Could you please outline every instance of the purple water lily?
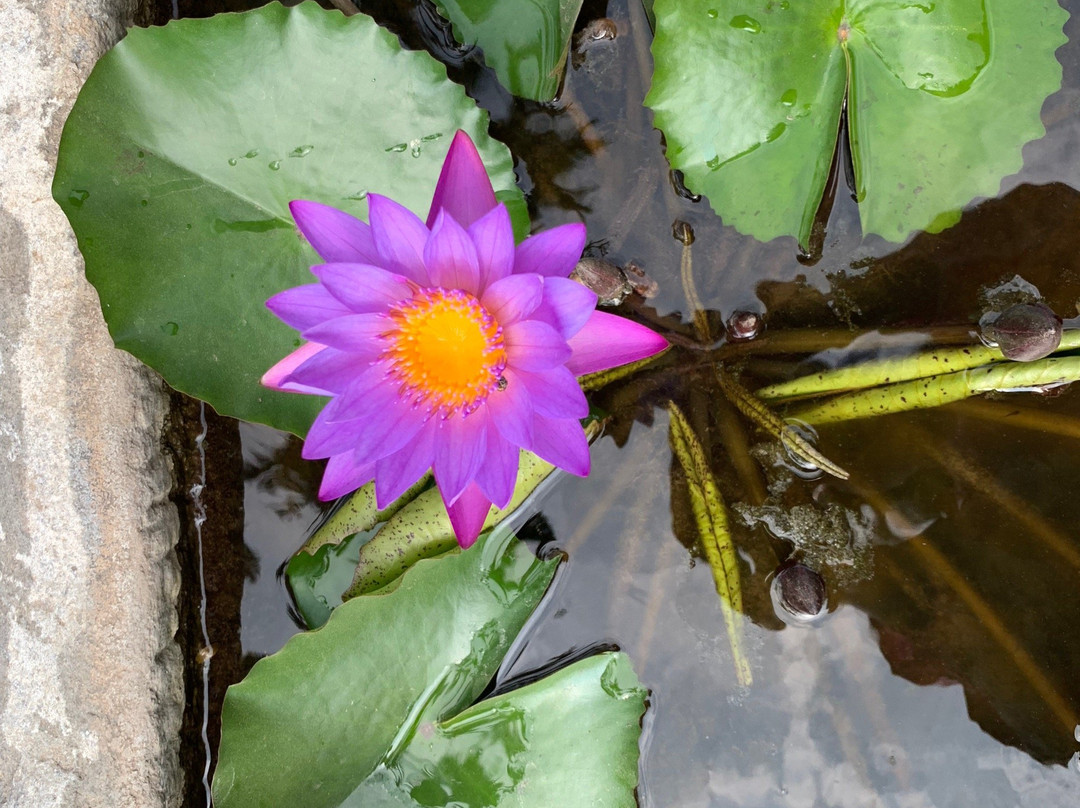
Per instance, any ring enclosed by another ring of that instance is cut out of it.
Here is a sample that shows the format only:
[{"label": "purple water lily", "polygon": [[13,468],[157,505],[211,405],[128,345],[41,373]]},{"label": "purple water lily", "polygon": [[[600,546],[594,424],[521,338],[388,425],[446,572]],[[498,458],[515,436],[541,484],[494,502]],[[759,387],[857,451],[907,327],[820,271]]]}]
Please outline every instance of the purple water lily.
[{"label": "purple water lily", "polygon": [[581,420],[589,410],[576,376],[651,356],[667,346],[665,339],[639,324],[595,310],[597,295],[569,278],[585,244],[585,227],[575,223],[533,235],[515,247],[509,215],[498,203],[480,157],[468,136],[458,131],[444,163],[426,224],[404,207],[376,193],[368,196],[370,226],[346,213],[315,202],[293,201],[289,207],[300,230],[326,263],[311,268],[319,282],[280,292],[266,306],[309,341],[265,373],[262,383],[274,389],[333,396],[312,425],[302,450],[305,459],[329,458],[318,496],[325,500],[342,496],[375,479],[377,505],[384,508],[431,468],[461,546],[474,542],[493,503],[503,508],[512,497],[522,448],[575,475],[586,476],[591,462]]}]

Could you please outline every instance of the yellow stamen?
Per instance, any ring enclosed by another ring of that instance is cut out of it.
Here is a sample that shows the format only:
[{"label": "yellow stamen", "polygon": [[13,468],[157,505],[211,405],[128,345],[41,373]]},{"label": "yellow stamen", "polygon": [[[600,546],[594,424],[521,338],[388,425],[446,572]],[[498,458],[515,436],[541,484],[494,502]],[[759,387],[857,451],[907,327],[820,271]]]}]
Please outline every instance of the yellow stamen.
[{"label": "yellow stamen", "polygon": [[401,383],[404,393],[446,415],[459,411],[470,412],[482,403],[492,391],[497,389],[506,360],[502,331],[497,322],[475,297],[459,290],[427,289],[421,291],[413,298],[392,308],[389,313],[394,326],[384,334],[388,347],[383,357],[389,360],[392,375]]}]

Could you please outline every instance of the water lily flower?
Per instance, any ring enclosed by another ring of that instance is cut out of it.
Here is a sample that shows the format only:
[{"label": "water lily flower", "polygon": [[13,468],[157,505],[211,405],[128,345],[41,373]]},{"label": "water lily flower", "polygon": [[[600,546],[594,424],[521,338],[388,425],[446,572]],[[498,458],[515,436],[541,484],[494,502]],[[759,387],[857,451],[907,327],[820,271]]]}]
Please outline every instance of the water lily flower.
[{"label": "water lily flower", "polygon": [[374,479],[378,507],[384,508],[431,468],[461,546],[474,542],[492,504],[504,507],[512,496],[522,448],[575,475],[586,476],[591,463],[581,420],[589,410],[576,376],[652,356],[667,346],[665,339],[639,324],[596,310],[596,294],[568,278],[585,246],[585,226],[573,223],[535,234],[515,246],[509,214],[497,200],[479,154],[468,136],[458,131],[444,163],[426,223],[384,195],[368,194],[370,225],[338,209],[309,201],[293,201],[289,207],[301,232],[326,263],[311,267],[318,282],[282,291],[267,301],[268,308],[308,342],[267,371],[262,383],[271,388],[333,397],[313,422],[302,451],[306,459],[329,458],[318,495],[323,500],[341,497]]}]

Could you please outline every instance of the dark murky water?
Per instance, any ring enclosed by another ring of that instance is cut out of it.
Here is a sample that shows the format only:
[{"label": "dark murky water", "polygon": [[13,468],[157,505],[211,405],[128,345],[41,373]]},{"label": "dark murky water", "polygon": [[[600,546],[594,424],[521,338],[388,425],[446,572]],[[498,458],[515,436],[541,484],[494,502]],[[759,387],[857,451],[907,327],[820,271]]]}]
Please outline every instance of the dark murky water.
[{"label": "dark murky water", "polygon": [[[1062,807],[1080,804],[1076,727],[1080,720],[1080,496],[1080,390],[1044,398],[1026,394],[820,428],[820,447],[851,472],[851,482],[795,476],[763,438],[725,406],[694,351],[677,349],[665,367],[596,397],[614,415],[606,436],[594,444],[591,478],[561,478],[540,505],[546,528],[524,531],[565,549],[570,561],[531,625],[524,651],[504,676],[519,675],[569,651],[611,642],[626,650],[654,696],[647,718],[640,801],[646,806]],[[724,226],[708,207],[676,193],[650,113],[641,106],[651,67],[648,26],[637,0],[585,3],[581,24],[603,14],[614,20],[619,36],[576,59],[558,104],[540,105],[512,100],[471,56],[442,49],[451,71],[492,114],[492,133],[512,148],[536,228],[584,220],[596,252],[618,263],[634,261],[660,284],[655,299],[630,299],[621,311],[692,331],[679,275],[682,244],[671,237],[674,220],[693,226],[693,271],[714,332],[738,309],[764,313],[765,335],[730,351],[747,385],[787,377],[846,355],[871,356],[897,342],[866,331],[974,326],[989,304],[987,293],[1022,278],[1063,318],[1080,314],[1080,40],[1060,49],[1066,85],[1043,106],[1048,135],[1024,149],[1024,169],[1003,182],[1000,197],[974,205],[955,228],[899,246],[860,234],[857,211],[841,176],[813,257],[800,257],[792,239],[761,244]],[[298,442],[261,427],[241,426],[243,465],[228,460],[221,491],[243,482],[243,554],[220,554],[208,603],[223,627],[214,648],[228,661],[218,676],[238,679],[256,657],[276,651],[297,628],[279,570],[319,511],[313,500],[320,468],[299,460]],[[664,402],[676,400],[702,439],[727,499],[741,558],[752,687],[738,687],[717,594],[689,522],[685,484],[670,455]],[[776,567],[800,558],[825,576],[829,612],[807,626],[790,626],[777,617],[769,587]],[[416,47],[436,41],[424,6],[389,2],[360,4]],[[730,451],[745,442],[764,461],[765,475],[738,469]],[[227,454],[238,438],[224,424],[208,441]],[[1077,41],[1080,24],[1074,17],[1065,32]],[[238,630],[234,595],[242,580]],[[224,521],[216,529],[237,537]]]}]

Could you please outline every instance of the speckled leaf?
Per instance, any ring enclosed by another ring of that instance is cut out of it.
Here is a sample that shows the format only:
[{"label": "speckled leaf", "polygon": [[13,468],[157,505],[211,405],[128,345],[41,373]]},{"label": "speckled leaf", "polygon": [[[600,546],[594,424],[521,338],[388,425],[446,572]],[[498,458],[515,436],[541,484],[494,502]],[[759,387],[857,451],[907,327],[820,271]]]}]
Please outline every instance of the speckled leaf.
[{"label": "speckled leaf", "polygon": [[1061,30],[1068,14],[1053,0],[960,0],[898,3],[893,0],[656,0],[655,76],[646,103],[654,109],[656,123],[665,133],[669,161],[684,172],[689,187],[708,196],[715,211],[736,228],[763,240],[790,234],[806,246],[835,151],[842,107],[846,93],[850,144],[863,230],[899,242],[920,228],[935,233],[956,222],[963,207],[976,197],[996,194],[1001,178],[1020,169],[1022,144],[1045,133],[1039,115],[1043,100],[1060,86],[1061,70],[1053,51],[1066,41]]},{"label": "speckled leaf", "polygon": [[554,98],[560,85],[572,33],[583,0],[435,0],[439,11],[453,23],[455,37],[464,44],[482,47],[486,62],[496,73],[501,83],[515,95],[535,100],[548,101]]},{"label": "speckled leaf", "polygon": [[260,375],[297,345],[297,335],[263,308],[265,299],[284,288],[313,282],[307,267],[318,259],[297,233],[287,208],[290,199],[313,199],[366,217],[365,193],[378,190],[425,216],[453,131],[463,128],[476,142],[498,189],[521,214],[509,151],[486,136],[487,117],[427,54],[403,51],[396,38],[363,15],[346,18],[311,2],[290,9],[274,4],[250,12],[171,22],[165,27],[135,29],[95,66],[64,128],[53,192],[72,224],[115,343],[155,368],[176,388],[210,402],[219,412],[303,434],[323,402],[320,398],[273,392],[259,386]]},{"label": "speckled leaf", "polygon": [[1065,354],[1031,362],[1006,362],[840,394],[819,402],[809,402],[794,407],[787,413],[791,418],[816,425],[940,406],[987,392],[1036,390],[1080,381],[1080,357]]},{"label": "speckled leaf", "polygon": [[633,808],[637,775],[638,739],[645,695],[623,655],[608,654],[586,659],[530,686],[496,696],[470,707],[494,675],[503,656],[542,596],[554,572],[555,562],[540,561],[503,530],[481,538],[472,549],[416,564],[392,593],[358,597],[339,607],[322,630],[296,636],[278,653],[258,662],[243,682],[230,688],[225,700],[219,763],[214,782],[214,804],[220,808],[303,805],[309,808],[443,805],[540,806],[581,804]]}]

